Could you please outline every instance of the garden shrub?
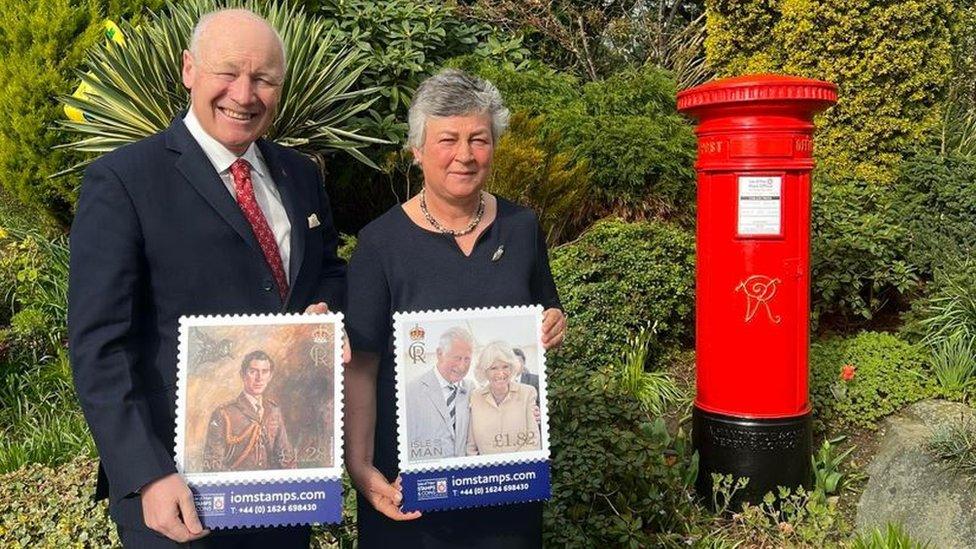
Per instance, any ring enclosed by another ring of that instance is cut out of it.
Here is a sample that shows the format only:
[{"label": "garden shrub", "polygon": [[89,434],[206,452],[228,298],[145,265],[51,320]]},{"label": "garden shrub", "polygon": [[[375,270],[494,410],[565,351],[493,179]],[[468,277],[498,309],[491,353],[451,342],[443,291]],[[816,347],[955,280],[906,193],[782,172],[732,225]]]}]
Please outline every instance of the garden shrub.
[{"label": "garden shrub", "polygon": [[933,280],[926,286],[926,295],[912,303],[912,309],[905,327],[907,333],[918,337],[925,343],[937,343],[957,333],[967,337],[976,337],[976,258],[970,257],[961,258],[949,256],[941,267],[936,268]]},{"label": "garden shrub", "polygon": [[602,363],[558,360],[558,365],[551,368],[548,384],[552,465],[552,498],[544,510],[544,542],[547,547],[660,547],[657,535],[675,531],[693,513],[689,492],[697,471],[696,460],[690,457],[690,445],[682,433],[672,440],[660,419],[652,424],[637,400],[616,390],[609,376],[596,370]]},{"label": "garden shrub", "polygon": [[692,334],[692,317],[694,305],[694,238],[689,232],[666,223],[654,221],[630,223],[609,219],[597,223],[577,240],[553,250],[551,261],[553,274],[564,308],[570,319],[566,339],[558,354],[560,364],[606,365],[616,361],[625,348],[629,337],[643,326],[657,321],[657,341],[662,347],[670,348],[687,342]]},{"label": "garden shrub", "polygon": [[0,546],[16,549],[34,547],[82,548],[119,547],[120,543],[114,524],[109,517],[106,502],[93,502],[97,465],[91,458],[77,458],[61,465],[56,470],[36,463],[0,476]]},{"label": "garden shrub", "polygon": [[815,320],[825,314],[833,314],[848,319],[869,319],[887,302],[914,288],[918,279],[914,267],[905,260],[905,250],[909,235],[905,228],[892,220],[891,197],[890,188],[852,180],[832,181],[818,176],[813,188],[811,260],[812,306]]},{"label": "garden shrub", "polygon": [[541,129],[542,117],[531,118],[523,112],[512,115],[509,129],[495,147],[492,173],[486,187],[488,191],[533,209],[539,218],[540,224],[550,245],[562,242],[565,235],[577,235],[584,223],[590,219],[590,210],[587,206],[589,193],[590,176],[586,162],[575,163],[571,154],[558,151],[559,140],[552,135],[543,136]]},{"label": "garden shrub", "polygon": [[892,223],[900,223],[906,230],[906,259],[924,279],[931,279],[937,268],[945,265],[950,254],[955,259],[971,257],[976,253],[976,158],[959,155],[940,156],[932,154],[921,154],[903,163],[893,190],[892,210],[893,214]]},{"label": "garden shrub", "polygon": [[[820,430],[832,431],[854,427],[875,429],[881,419],[911,403],[933,396],[936,391],[934,382],[925,370],[927,355],[924,348],[911,344],[892,334],[873,332],[863,332],[851,338],[837,338],[815,343],[811,347],[810,356],[811,393],[814,409],[814,417]],[[853,366],[853,370],[843,371],[846,365]]]},{"label": "garden shrub", "polygon": [[602,81],[588,83],[580,88],[572,77],[559,74],[537,63],[519,70],[495,67],[486,62],[474,63],[468,62],[461,65],[493,82],[499,88],[512,110],[545,116],[540,130],[546,137],[557,140],[562,151],[571,152],[577,161],[587,163],[591,176],[591,205],[595,214],[637,219],[674,217],[689,222],[693,210],[695,141],[690,123],[676,113],[674,80],[666,73],[650,66],[637,70],[625,70]]},{"label": "garden shrub", "polygon": [[68,254],[67,238],[63,236],[50,237],[34,229],[22,229],[0,226],[0,297],[3,309],[0,319],[9,318],[11,325],[6,331],[0,324],[0,343],[16,344],[25,359],[35,361],[46,355],[54,354],[62,348],[66,333]]},{"label": "garden shrub", "polygon": [[5,116],[0,117],[0,184],[8,194],[34,213],[44,212],[65,228],[70,224],[79,178],[75,176],[54,178],[50,177],[80,160],[80,155],[53,147],[66,141],[61,131],[53,127],[55,121],[65,119],[64,112],[54,97],[72,93],[79,83],[75,70],[79,69],[88,47],[103,39],[103,19],[131,18],[146,8],[158,7],[163,0],[19,0],[0,3],[0,70],[0,95],[4,100]]},{"label": "garden shrub", "polygon": [[941,121],[942,110],[951,72],[952,34],[956,12],[952,0],[914,0],[894,3],[886,0],[837,0],[829,2],[810,0],[707,0],[707,57],[712,68],[723,75],[762,72],[777,72],[826,80],[839,84],[839,103],[819,118],[816,150],[821,169],[832,174],[872,182],[891,182],[905,152],[920,143],[933,142]]}]

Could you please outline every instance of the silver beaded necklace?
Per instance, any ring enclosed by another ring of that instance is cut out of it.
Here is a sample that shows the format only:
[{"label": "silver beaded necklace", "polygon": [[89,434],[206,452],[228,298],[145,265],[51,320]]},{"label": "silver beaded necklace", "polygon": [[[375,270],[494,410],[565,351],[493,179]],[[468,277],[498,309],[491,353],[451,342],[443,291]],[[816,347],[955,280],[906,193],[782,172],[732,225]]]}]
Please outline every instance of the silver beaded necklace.
[{"label": "silver beaded necklace", "polygon": [[428,223],[441,233],[445,234],[449,234],[455,237],[463,236],[473,231],[479,224],[483,216],[485,209],[485,204],[484,195],[479,192],[479,203],[475,215],[469,223],[464,229],[456,230],[444,227],[434,219],[428,209],[425,196],[425,188],[420,191],[420,207],[423,214]]}]

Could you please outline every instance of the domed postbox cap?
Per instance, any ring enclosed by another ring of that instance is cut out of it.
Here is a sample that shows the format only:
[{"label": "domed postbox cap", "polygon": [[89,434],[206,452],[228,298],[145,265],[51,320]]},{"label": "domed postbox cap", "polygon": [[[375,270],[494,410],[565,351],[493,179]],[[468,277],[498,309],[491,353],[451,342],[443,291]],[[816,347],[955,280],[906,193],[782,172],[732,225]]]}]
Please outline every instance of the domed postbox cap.
[{"label": "domed postbox cap", "polygon": [[694,115],[710,108],[746,105],[756,103],[804,106],[804,110],[818,112],[837,102],[837,86],[829,82],[812,79],[772,74],[756,74],[717,80],[679,92],[677,96],[677,110]]}]

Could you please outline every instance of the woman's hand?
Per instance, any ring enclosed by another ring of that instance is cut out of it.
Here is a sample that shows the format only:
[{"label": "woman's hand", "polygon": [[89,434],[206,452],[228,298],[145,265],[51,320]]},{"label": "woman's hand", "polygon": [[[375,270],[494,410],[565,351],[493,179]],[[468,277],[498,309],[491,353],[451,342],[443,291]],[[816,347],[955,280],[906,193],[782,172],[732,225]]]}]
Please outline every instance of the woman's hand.
[{"label": "woman's hand", "polygon": [[375,509],[392,520],[400,521],[413,520],[422,516],[418,510],[410,513],[403,513],[400,509],[402,498],[401,479],[399,475],[393,484],[389,483],[379,470],[371,465],[365,464],[355,468],[359,470],[354,471],[347,466],[353,483],[356,488],[370,503]]},{"label": "woman's hand", "polygon": [[558,347],[563,342],[567,325],[564,313],[559,308],[550,308],[543,311],[542,334],[542,341],[544,348],[548,350]]}]

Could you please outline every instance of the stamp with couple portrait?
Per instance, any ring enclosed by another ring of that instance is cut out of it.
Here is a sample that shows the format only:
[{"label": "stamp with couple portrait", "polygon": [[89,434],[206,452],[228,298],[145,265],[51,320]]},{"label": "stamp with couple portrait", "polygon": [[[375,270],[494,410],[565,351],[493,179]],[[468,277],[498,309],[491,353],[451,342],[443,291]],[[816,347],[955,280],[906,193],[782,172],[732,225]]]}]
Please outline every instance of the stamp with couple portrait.
[{"label": "stamp with couple portrait", "polygon": [[404,509],[432,510],[536,500],[548,498],[548,422],[546,388],[545,353],[541,343],[542,307],[526,306],[395,313],[394,317],[398,410],[398,452],[404,480]]}]

